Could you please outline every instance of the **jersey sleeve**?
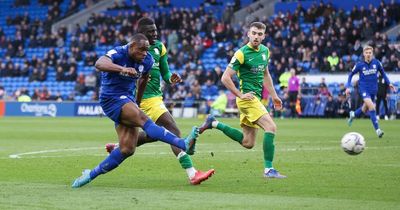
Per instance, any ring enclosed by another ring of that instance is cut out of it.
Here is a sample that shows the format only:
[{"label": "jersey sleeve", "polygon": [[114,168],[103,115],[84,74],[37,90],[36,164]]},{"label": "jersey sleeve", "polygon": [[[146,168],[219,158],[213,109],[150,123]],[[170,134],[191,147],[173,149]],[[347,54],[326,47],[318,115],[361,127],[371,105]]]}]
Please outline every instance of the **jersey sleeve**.
[{"label": "jersey sleeve", "polygon": [[120,49],[116,48],[113,49],[108,51],[105,56],[110,58],[113,62],[114,63],[118,63],[120,61],[123,56]]},{"label": "jersey sleeve", "polygon": [[355,64],[348,76],[348,79],[346,84],[346,88],[352,87],[351,86],[351,81],[354,74],[358,73],[359,69],[359,68],[357,64]]},{"label": "jersey sleeve", "polygon": [[169,69],[168,63],[168,59],[167,50],[165,46],[161,42],[161,51],[160,55],[161,55],[159,62],[159,66],[161,75],[164,81],[168,84],[170,84],[170,81],[169,81],[172,74],[171,73]]},{"label": "jersey sleeve", "polygon": [[241,50],[237,50],[234,55],[231,59],[231,60],[228,66],[229,67],[234,70],[237,71],[238,71],[240,67],[244,62],[244,55],[242,51]]},{"label": "jersey sleeve", "polygon": [[145,75],[149,74],[150,71],[154,63],[154,59],[149,52],[147,55],[148,57],[146,59],[147,61],[145,63],[143,73]]},{"label": "jersey sleeve", "polygon": [[167,54],[167,50],[164,44],[162,42],[161,44],[161,51],[160,56],[163,56]]}]

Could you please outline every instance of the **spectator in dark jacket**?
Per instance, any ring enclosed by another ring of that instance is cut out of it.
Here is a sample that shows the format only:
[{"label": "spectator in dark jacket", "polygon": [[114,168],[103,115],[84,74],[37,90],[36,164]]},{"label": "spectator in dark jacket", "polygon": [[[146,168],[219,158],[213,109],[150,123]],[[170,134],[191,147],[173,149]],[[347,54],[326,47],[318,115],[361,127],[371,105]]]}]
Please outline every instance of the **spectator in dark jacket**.
[{"label": "spectator in dark jacket", "polygon": [[388,106],[387,100],[387,96],[389,88],[389,85],[386,83],[381,74],[379,74],[378,81],[378,88],[376,104],[376,113],[378,120],[381,115],[380,114],[380,105],[382,101],[383,103],[385,113],[384,118],[386,120],[388,120],[389,111]]}]

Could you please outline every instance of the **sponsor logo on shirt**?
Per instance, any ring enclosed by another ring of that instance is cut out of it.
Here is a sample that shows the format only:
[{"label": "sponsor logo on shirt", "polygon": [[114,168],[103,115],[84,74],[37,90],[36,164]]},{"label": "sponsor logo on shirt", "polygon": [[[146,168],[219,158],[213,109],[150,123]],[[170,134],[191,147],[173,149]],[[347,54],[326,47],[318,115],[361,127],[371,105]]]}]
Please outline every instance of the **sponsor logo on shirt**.
[{"label": "sponsor logo on shirt", "polygon": [[376,74],[377,70],[376,68],[370,69],[363,68],[363,74],[366,75]]},{"label": "sponsor logo on shirt", "polygon": [[252,73],[257,74],[259,72],[263,72],[265,69],[265,65],[259,65],[257,66],[253,66],[250,70]]}]

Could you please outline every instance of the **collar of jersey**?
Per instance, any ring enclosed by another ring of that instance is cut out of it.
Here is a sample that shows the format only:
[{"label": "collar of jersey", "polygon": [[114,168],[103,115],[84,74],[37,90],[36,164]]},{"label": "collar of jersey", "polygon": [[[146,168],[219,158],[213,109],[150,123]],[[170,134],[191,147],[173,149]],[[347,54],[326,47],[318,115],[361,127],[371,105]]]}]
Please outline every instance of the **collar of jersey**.
[{"label": "collar of jersey", "polygon": [[247,46],[251,48],[252,49],[257,52],[260,51],[260,45],[258,49],[253,48],[250,43],[251,42],[247,43]]}]

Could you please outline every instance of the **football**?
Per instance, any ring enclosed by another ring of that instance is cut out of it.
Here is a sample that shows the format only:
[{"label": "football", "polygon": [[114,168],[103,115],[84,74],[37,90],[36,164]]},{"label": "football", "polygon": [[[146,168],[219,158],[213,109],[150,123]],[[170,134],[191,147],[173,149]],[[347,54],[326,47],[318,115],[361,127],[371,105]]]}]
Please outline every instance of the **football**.
[{"label": "football", "polygon": [[363,152],[364,149],[366,145],[364,138],[360,133],[354,132],[349,132],[351,133],[347,133],[342,137],[341,142],[341,146],[342,148],[347,154],[352,155],[357,155]]}]

